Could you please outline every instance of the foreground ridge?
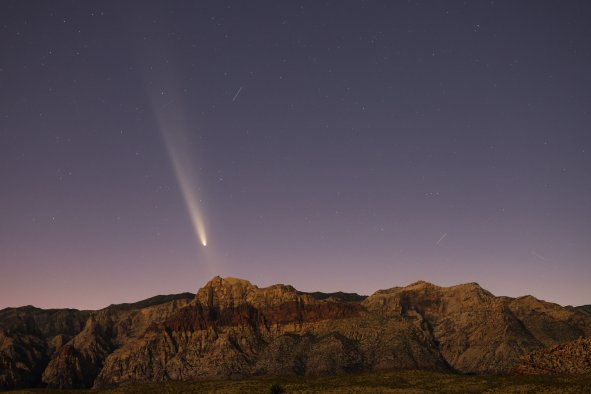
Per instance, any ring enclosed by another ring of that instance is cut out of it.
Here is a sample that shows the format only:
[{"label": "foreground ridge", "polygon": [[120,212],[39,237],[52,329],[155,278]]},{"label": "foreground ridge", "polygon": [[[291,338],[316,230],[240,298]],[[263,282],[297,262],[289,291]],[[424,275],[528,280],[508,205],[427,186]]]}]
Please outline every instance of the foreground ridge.
[{"label": "foreground ridge", "polygon": [[351,372],[407,369],[484,374],[509,374],[528,353],[591,336],[591,317],[586,309],[564,307],[528,296],[516,298],[495,296],[475,283],[444,287],[421,281],[406,286],[380,290],[368,297],[345,293],[305,293],[283,284],[260,288],[246,280],[215,276],[194,295],[189,293],[156,297],[133,304],[112,305],[97,311],[58,310],[46,311],[29,307],[0,310],[0,388],[5,389],[43,385],[59,388],[108,387],[131,383],[243,377],[254,375],[327,375]]}]

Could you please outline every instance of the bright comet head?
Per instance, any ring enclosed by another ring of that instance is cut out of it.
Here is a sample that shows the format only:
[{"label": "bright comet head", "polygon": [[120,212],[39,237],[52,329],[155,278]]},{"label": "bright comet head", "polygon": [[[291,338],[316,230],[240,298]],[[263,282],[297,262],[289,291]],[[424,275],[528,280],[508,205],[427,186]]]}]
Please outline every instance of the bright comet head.
[{"label": "bright comet head", "polygon": [[[193,144],[196,130],[193,125],[189,126],[187,117],[184,109],[183,90],[175,78],[174,61],[166,66],[160,73],[151,73],[146,76],[146,90],[150,99],[159,128],[186,206],[197,242],[204,247],[207,246],[206,222],[202,207],[201,190],[199,186],[199,175],[197,162],[199,158],[197,144]],[[168,52],[161,47],[161,51],[156,51],[159,57],[170,57],[162,55]],[[147,60],[151,63],[155,59]],[[152,57],[151,53],[148,57]]]},{"label": "bright comet head", "polygon": [[203,247],[207,245],[207,239],[204,220],[203,216],[199,208],[199,204],[200,200],[196,194],[195,176],[189,172],[190,166],[184,165],[182,161],[183,155],[180,151],[174,151],[174,147],[169,145],[169,150],[171,153],[171,158],[174,165],[176,175],[179,182],[184,199],[189,211],[192,224],[196,235]]},{"label": "bright comet head", "polygon": [[178,107],[180,103],[177,103],[172,100],[155,112],[173,168],[181,190],[185,203],[187,207],[194,231],[199,243],[203,246],[207,246],[207,239],[205,227],[205,222],[200,205],[202,204],[199,194],[200,189],[197,182],[196,166],[194,161],[195,151],[191,149],[190,132],[184,121],[184,115]]}]

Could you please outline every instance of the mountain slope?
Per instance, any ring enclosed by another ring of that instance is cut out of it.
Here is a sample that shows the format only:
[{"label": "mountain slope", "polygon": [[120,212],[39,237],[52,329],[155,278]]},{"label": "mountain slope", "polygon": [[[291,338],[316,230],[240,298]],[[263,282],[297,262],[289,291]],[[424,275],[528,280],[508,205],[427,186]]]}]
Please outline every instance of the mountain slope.
[{"label": "mountain slope", "polygon": [[45,310],[29,306],[17,308],[7,308],[0,311],[0,389],[18,388],[35,386],[40,383],[41,374],[54,352],[73,336],[80,332],[91,312],[72,309],[53,309]]},{"label": "mountain slope", "polygon": [[163,381],[169,379],[227,378],[260,374],[323,374],[353,371],[391,369],[409,369],[454,370],[466,373],[509,373],[522,355],[549,345],[571,340],[591,332],[591,320],[583,314],[529,297],[519,298],[497,297],[473,283],[445,288],[423,282],[376,292],[372,296],[345,301],[334,297],[315,297],[311,294],[298,292],[292,286],[276,285],[261,289],[242,279],[216,277],[197,293],[194,303],[160,324],[150,328],[143,337],[131,342],[109,356],[95,383],[95,388],[134,382]]},{"label": "mountain slope", "polygon": [[554,346],[531,353],[525,356],[521,357],[514,369],[514,373],[528,375],[551,374],[587,374],[591,373],[591,339],[585,339],[581,338],[574,341]]},{"label": "mountain slope", "polygon": [[516,298],[495,296],[475,283],[443,287],[424,282],[378,291],[368,297],[345,293],[305,293],[285,284],[260,288],[243,279],[215,277],[195,294],[159,296],[133,304],[113,305],[95,312],[59,312],[65,316],[59,323],[47,323],[56,312],[47,313],[30,324],[30,318],[15,318],[15,311],[0,310],[0,388],[32,386],[40,384],[58,388],[94,387],[98,388],[141,382],[239,377],[257,375],[322,375],[361,371],[412,369],[483,374],[509,373],[528,354],[583,337],[591,338],[591,316],[583,308],[563,307],[528,296]]},{"label": "mountain slope", "polygon": [[445,370],[447,366],[423,331],[412,323],[390,321],[379,316],[369,316],[360,303],[319,300],[308,294],[299,293],[292,286],[276,285],[261,289],[244,280],[216,277],[197,293],[194,304],[182,310],[162,323],[152,326],[145,335],[110,355],[95,383],[95,388],[133,382],[160,381],[171,379],[227,378],[259,374],[321,374],[345,372],[376,368],[418,368]]},{"label": "mountain slope", "polygon": [[575,308],[576,310],[581,312],[587,315],[591,316],[591,305],[582,305],[584,306],[579,306]]},{"label": "mountain slope", "polygon": [[153,297],[147,300],[132,304],[111,305],[90,315],[83,330],[58,350],[49,363],[43,373],[42,380],[48,387],[64,388],[91,387],[102,367],[105,358],[116,349],[124,345],[129,341],[142,335],[151,324],[165,319],[187,305],[193,297],[189,292],[177,295]]},{"label": "mountain slope", "polygon": [[188,293],[176,295],[158,296],[133,304],[113,305],[97,312],[69,309],[55,309],[45,310],[29,306],[20,308],[7,308],[0,311],[0,389],[32,387],[42,384],[54,387],[87,387],[91,386],[102,365],[102,360],[120,344],[121,338],[141,334],[149,324],[143,321],[150,318],[150,314],[142,309],[147,306],[176,302],[182,302],[178,307],[188,304],[194,295]]}]

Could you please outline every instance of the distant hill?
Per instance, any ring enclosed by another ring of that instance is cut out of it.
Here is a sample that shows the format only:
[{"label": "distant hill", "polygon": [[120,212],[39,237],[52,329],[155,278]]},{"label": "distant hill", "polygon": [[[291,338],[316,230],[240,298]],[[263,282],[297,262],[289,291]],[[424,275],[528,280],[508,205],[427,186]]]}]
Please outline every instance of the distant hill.
[{"label": "distant hill", "polygon": [[281,284],[260,288],[243,279],[215,277],[195,294],[188,293],[154,297],[136,303],[113,305],[97,311],[45,310],[32,307],[8,308],[0,311],[0,388],[7,389],[43,385],[58,388],[108,387],[131,383],[242,377],[257,375],[325,375],[364,371],[418,369],[453,373],[488,374],[509,374],[527,354],[591,336],[591,316],[587,307],[564,307],[528,296],[516,298],[495,296],[474,282],[445,288],[421,281],[407,286],[380,290],[368,297],[350,293],[299,292],[291,286]]},{"label": "distant hill", "polygon": [[[146,329],[146,322],[151,323],[153,317],[159,318],[188,304],[195,297],[190,292],[176,295],[157,296],[136,303],[113,305],[98,311],[81,311],[74,309],[42,309],[29,306],[14,308],[7,308],[0,310],[0,389],[6,389],[42,386],[46,385],[42,380],[43,373],[52,373],[51,366],[59,365],[59,372],[68,383],[62,385],[69,387],[88,387],[100,369],[104,357],[123,343],[128,336],[133,336]],[[62,367],[59,362],[72,353],[76,353],[66,361],[72,363],[82,361],[83,365]],[[164,305],[164,311],[158,314],[153,311],[159,305]]]},{"label": "distant hill", "polygon": [[186,292],[184,293],[169,295],[159,295],[140,301],[134,303],[130,303],[114,304],[109,306],[109,308],[114,308],[130,310],[133,309],[140,309],[149,307],[165,303],[176,300],[180,300],[182,299],[189,300],[193,299],[195,295],[191,293]]},{"label": "distant hill", "polygon": [[89,311],[81,311],[74,309],[41,309],[30,306],[15,308],[7,308],[0,310],[0,328],[7,330],[35,336],[46,339],[58,335],[67,335],[71,336],[80,332],[91,312]]},{"label": "distant hill", "polygon": [[312,296],[315,300],[324,300],[331,299],[340,301],[351,302],[358,302],[362,301],[368,297],[354,293],[350,293],[338,292],[331,293],[315,292],[298,292],[298,294],[303,295],[308,295]]}]

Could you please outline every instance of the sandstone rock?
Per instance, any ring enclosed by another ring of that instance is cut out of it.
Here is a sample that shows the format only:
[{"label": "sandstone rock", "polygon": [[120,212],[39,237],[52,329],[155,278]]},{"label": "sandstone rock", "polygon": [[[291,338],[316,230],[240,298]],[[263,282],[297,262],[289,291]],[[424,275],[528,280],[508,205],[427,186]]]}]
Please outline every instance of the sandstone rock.
[{"label": "sandstone rock", "polygon": [[579,306],[573,309],[591,317],[591,305],[582,305],[584,306]]},{"label": "sandstone rock", "polygon": [[0,311],[0,389],[10,389],[37,386],[40,382],[41,374],[49,359],[56,350],[63,345],[63,342],[81,330],[90,312],[68,309],[53,309],[45,310],[29,306],[18,308],[7,308]]},{"label": "sandstone rock", "polygon": [[424,330],[430,332],[442,355],[452,368],[463,373],[506,373],[510,370],[520,355],[542,346],[521,324],[513,314],[504,300],[496,297],[476,284],[472,283],[444,288],[424,282],[418,282],[406,287],[379,291],[365,300],[363,304],[370,310],[392,317],[400,316],[407,319],[416,320]]},{"label": "sandstone rock", "polygon": [[[110,307],[95,313],[70,309],[54,309],[44,310],[30,306],[18,308],[7,308],[0,311],[0,389],[10,389],[36,386],[42,384],[42,372],[46,383],[55,387],[83,387],[91,385],[102,364],[104,357],[123,342],[124,338],[136,336],[144,332],[153,321],[162,320],[172,312],[189,303],[193,295],[187,293],[182,295],[159,296],[133,304],[123,304]],[[172,301],[178,304],[142,311],[142,309]]]},{"label": "sandstone rock", "polygon": [[544,374],[586,374],[591,373],[591,339],[587,339],[579,338],[578,340],[554,346],[550,348],[537,351],[521,357],[514,369],[514,373],[521,374],[533,375]]},{"label": "sandstone rock", "polygon": [[90,311],[81,311],[74,309],[51,309],[45,310],[29,306],[17,308],[7,308],[0,310],[0,326],[7,330],[15,331],[20,333],[47,339],[59,335],[74,335],[81,331],[84,326],[86,320],[90,314]]},{"label": "sandstone rock", "polygon": [[39,382],[39,378],[44,366],[47,362],[47,347],[45,342],[41,339],[31,335],[9,332],[0,326],[0,389],[4,390],[36,386]]},{"label": "sandstone rock", "polygon": [[[308,373],[354,369],[361,358],[344,336],[333,333],[314,333],[314,323],[324,320],[348,319],[359,316],[363,309],[358,303],[338,302],[327,300],[318,300],[309,294],[299,293],[292,286],[276,285],[261,289],[247,281],[239,279],[215,277],[198,291],[193,305],[184,308],[162,323],[151,326],[144,336],[113,353],[107,360],[95,383],[95,387],[102,387],[125,383],[143,381],[158,381],[170,379],[195,379],[245,376],[255,373],[299,373],[307,369]],[[286,346],[293,349],[291,356],[272,357]],[[321,351],[327,347],[335,349],[335,353]],[[310,360],[316,367],[310,368],[305,360]],[[323,359],[326,365],[320,367]]]},{"label": "sandstone rock", "polygon": [[535,338],[546,346],[551,346],[556,344],[575,340],[580,337],[585,336],[591,336],[591,325],[588,324],[591,316],[581,312],[580,310],[563,307],[557,304],[539,300],[532,296],[525,296],[513,299],[506,297],[502,298],[508,302],[508,306],[516,317],[523,323],[525,327]]},{"label": "sandstone rock", "polygon": [[[215,277],[195,294],[159,296],[137,303],[114,305],[95,312],[65,311],[44,311],[29,307],[0,311],[0,388],[28,387],[40,384],[58,388],[105,387],[141,382],[243,377],[253,375],[317,375],[392,369],[417,369],[486,374],[508,373],[530,353],[578,338],[591,336],[591,314],[583,307],[563,307],[527,296],[517,298],[497,297],[474,283],[443,287],[420,281],[407,286],[381,290],[368,297],[344,293],[305,293],[283,284],[260,288],[243,279]],[[575,370],[576,358],[587,357],[579,345],[576,351],[555,354],[570,354],[569,370]]]},{"label": "sandstone rock", "polygon": [[59,350],[52,358],[43,372],[42,382],[51,388],[82,388],[91,387],[96,377],[102,368],[104,359],[117,348],[144,333],[150,324],[161,321],[181,308],[189,304],[191,295],[187,294],[172,296],[159,296],[134,304],[113,305],[90,315],[83,330],[63,346]]}]

